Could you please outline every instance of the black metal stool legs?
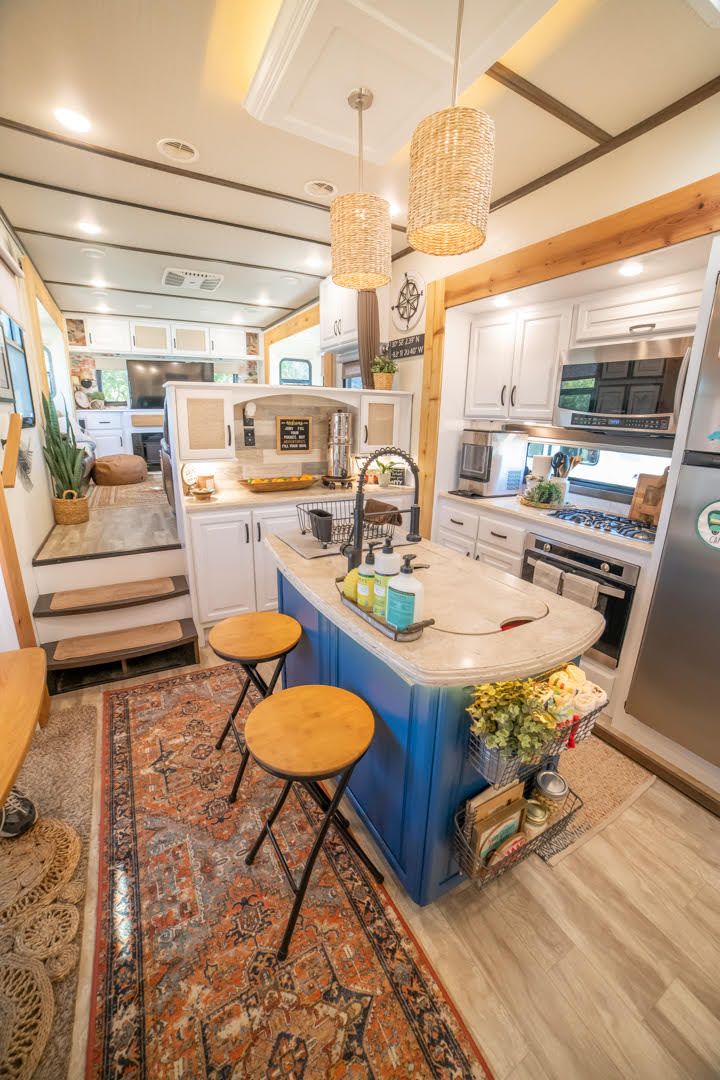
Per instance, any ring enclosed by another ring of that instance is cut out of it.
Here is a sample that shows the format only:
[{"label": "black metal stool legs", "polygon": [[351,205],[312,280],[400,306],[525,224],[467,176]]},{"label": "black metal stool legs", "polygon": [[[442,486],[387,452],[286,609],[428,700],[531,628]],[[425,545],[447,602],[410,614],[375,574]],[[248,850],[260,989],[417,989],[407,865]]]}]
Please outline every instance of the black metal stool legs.
[{"label": "black metal stool legs", "polygon": [[[382,884],[384,880],[383,874],[375,865],[350,831],[350,823],[338,809],[335,810],[333,823],[342,835],[348,845],[360,859],[378,883]],[[322,809],[327,810],[330,805],[330,799],[316,782],[307,782],[303,784]],[[318,800],[317,796],[318,790],[322,797],[322,801]]]},{"label": "black metal stool legs", "polygon": [[259,673],[255,664],[239,663],[246,675],[240,695],[216,744],[216,749],[221,750],[228,732],[232,729],[238,748],[242,755],[240,764],[229,798],[230,803],[234,803],[249,759],[249,753],[242,738],[235,725],[235,720],[246,697],[251,684],[256,688],[263,699],[271,695],[274,690],[283,668],[287,654],[283,654],[279,660],[269,682],[265,681]]}]

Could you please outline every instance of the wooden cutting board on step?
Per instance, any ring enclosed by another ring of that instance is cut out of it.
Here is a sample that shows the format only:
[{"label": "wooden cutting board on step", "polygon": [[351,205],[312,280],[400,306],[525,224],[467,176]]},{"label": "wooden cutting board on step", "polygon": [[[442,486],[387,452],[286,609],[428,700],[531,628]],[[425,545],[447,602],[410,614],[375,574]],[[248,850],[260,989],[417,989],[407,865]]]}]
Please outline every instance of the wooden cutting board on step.
[{"label": "wooden cutting board on step", "polygon": [[652,525],[657,526],[661,510],[667,482],[668,468],[661,476],[651,474],[639,474],[629,513],[630,519]]}]

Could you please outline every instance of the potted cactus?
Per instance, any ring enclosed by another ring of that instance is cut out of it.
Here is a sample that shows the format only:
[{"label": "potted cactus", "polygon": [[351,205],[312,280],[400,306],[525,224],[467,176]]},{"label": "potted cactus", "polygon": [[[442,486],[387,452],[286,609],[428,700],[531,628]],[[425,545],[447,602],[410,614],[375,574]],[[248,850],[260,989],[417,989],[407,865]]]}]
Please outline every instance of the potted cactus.
[{"label": "potted cactus", "polygon": [[42,404],[44,419],[44,440],[43,452],[52,482],[54,494],[52,501],[55,520],[57,524],[78,524],[89,520],[88,498],[83,493],[83,467],[84,451],[77,446],[74,430],[68,419],[66,435],[61,432],[56,408],[52,400],[43,395]]}]

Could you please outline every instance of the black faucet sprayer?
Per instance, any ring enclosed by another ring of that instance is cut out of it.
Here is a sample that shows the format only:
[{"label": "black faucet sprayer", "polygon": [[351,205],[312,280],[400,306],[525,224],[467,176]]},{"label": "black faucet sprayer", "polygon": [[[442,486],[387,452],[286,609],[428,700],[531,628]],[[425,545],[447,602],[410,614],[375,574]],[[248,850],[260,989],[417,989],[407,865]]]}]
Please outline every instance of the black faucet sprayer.
[{"label": "black faucet sprayer", "polygon": [[395,447],[386,447],[378,450],[368,457],[358,477],[354,511],[353,533],[350,540],[342,549],[342,554],[346,555],[348,562],[348,572],[362,563],[362,557],[364,526],[364,491],[368,468],[371,463],[381,457],[399,457],[409,465],[413,474],[415,490],[413,504],[409,511],[410,516],[409,531],[407,535],[408,542],[415,543],[420,542],[419,523],[420,508],[419,503],[419,469],[414,460],[405,452]]}]

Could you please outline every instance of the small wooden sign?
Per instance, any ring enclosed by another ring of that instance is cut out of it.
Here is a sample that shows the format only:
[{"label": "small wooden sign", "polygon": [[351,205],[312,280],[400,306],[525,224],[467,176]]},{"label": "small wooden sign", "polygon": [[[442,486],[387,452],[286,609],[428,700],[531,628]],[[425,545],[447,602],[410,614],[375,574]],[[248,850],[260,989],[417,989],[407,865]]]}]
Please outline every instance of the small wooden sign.
[{"label": "small wooden sign", "polygon": [[389,342],[389,357],[394,360],[399,360],[421,355],[424,353],[424,341],[425,337],[424,333],[420,333],[402,338],[394,339]]},{"label": "small wooden sign", "polygon": [[276,417],[276,451],[280,453],[303,453],[311,450],[312,426],[312,417]]}]

